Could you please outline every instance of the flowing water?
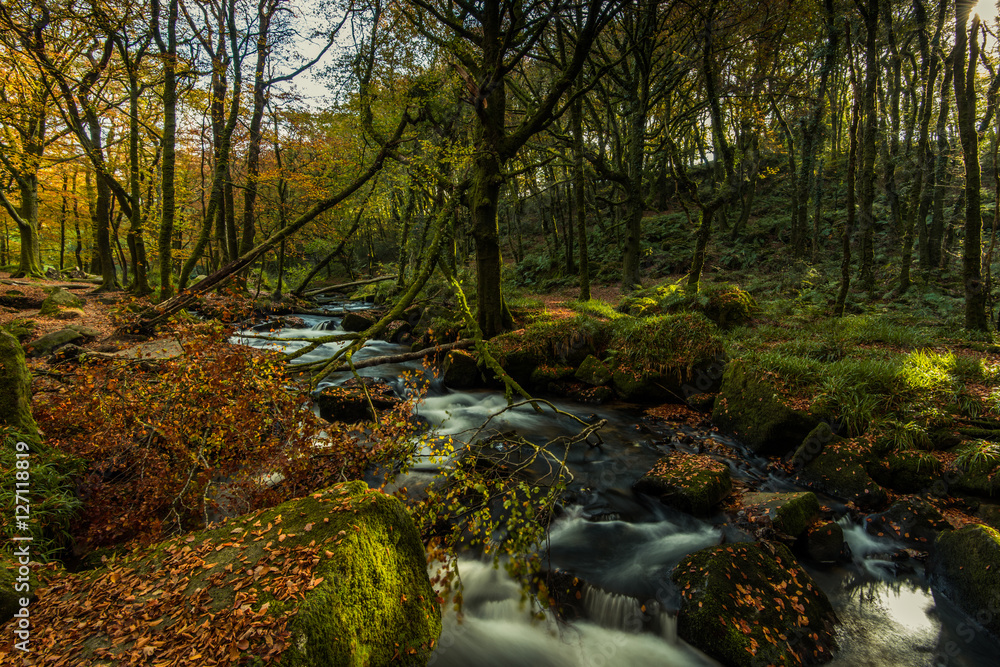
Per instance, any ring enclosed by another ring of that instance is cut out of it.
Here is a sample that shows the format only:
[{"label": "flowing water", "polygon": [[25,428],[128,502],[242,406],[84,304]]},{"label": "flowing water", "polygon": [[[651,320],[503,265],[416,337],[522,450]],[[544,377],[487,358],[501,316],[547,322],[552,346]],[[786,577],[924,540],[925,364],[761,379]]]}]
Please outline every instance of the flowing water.
[{"label": "flowing water", "polygon": [[[607,422],[597,439],[571,446],[567,464],[573,477],[550,531],[543,565],[551,572],[567,573],[583,581],[577,620],[561,621],[545,610],[529,607],[519,586],[500,570],[467,555],[458,560],[464,601],[461,621],[452,608],[445,611],[444,629],[431,664],[448,666],[637,665],[669,666],[718,664],[677,637],[676,614],[680,598],[668,575],[680,558],[710,545],[750,539],[720,514],[703,521],[631,491],[632,484],[670,450],[701,451],[707,437],[725,445],[724,461],[737,479],[763,491],[796,490],[791,482],[767,473],[764,461],[754,457],[735,440],[683,428],[649,427],[628,407],[588,406],[557,400],[553,404],[581,421],[545,409],[540,415],[528,405],[508,410],[503,394],[490,390],[454,391],[433,380],[416,412],[432,431],[461,441],[513,430],[536,445],[579,432],[582,423]],[[840,520],[853,556],[852,563],[830,569],[803,564],[830,599],[840,620],[835,667],[978,667],[1000,663],[1000,644],[975,627],[967,617],[925,583],[920,563],[897,563],[888,556],[901,546],[870,534],[846,517]],[[278,330],[279,342],[240,337],[233,339],[257,347],[291,351],[321,336],[339,333],[339,317],[302,316],[310,328]],[[427,485],[449,462],[428,458],[395,483],[413,490]],[[359,374],[385,379],[404,396],[403,372],[420,373],[420,362],[363,368]],[[374,341],[354,356],[355,360],[407,351],[407,347]],[[329,343],[300,359],[308,362],[328,356],[344,343]],[[348,374],[328,377],[326,383],[344,382]],[[843,508],[833,500],[823,499],[829,507]]]}]

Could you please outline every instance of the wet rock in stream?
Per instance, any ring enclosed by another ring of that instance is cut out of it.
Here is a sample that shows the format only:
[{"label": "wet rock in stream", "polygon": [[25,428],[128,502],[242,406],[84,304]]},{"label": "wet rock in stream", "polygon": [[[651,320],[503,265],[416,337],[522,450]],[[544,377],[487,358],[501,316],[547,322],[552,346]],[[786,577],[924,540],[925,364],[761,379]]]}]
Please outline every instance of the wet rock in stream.
[{"label": "wet rock in stream", "polygon": [[712,508],[732,492],[732,482],[729,470],[724,464],[707,455],[698,455],[675,452],[661,459],[654,467],[634,484],[633,491],[659,497],[663,502],[682,511],[703,516],[709,514]]},{"label": "wet rock in stream", "polygon": [[836,646],[834,631],[837,617],[826,595],[796,561],[786,546],[776,543],[763,542],[721,545],[701,550],[683,559],[672,572],[672,579],[681,591],[682,603],[677,627],[681,637],[726,664],[741,667],[762,667],[769,665],[815,664],[829,661]]},{"label": "wet rock in stream", "polygon": [[353,378],[341,385],[326,387],[314,394],[313,399],[318,406],[322,418],[332,422],[336,421],[348,423],[355,423],[372,419],[365,393],[366,388],[372,405],[377,410],[386,410],[396,407],[400,402],[392,387],[383,380],[363,376],[360,380]]}]

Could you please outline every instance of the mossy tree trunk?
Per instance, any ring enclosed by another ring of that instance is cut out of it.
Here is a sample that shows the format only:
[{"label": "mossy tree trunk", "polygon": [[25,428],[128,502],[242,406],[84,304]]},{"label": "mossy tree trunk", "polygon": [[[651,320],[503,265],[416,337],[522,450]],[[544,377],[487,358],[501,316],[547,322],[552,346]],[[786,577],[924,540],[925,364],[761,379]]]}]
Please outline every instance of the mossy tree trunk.
[{"label": "mossy tree trunk", "polygon": [[979,141],[976,126],[976,102],[975,79],[980,53],[977,38],[980,17],[974,16],[967,32],[966,24],[971,7],[962,0],[956,0],[956,32],[953,68],[959,131],[964,155],[966,181],[965,194],[965,235],[963,253],[963,278],[965,290],[965,328],[972,330],[989,330],[989,319],[986,313],[987,290],[982,279],[981,236],[982,228],[981,205],[981,170],[979,158]]},{"label": "mossy tree trunk", "polygon": [[859,209],[861,241],[860,254],[860,286],[872,296],[875,289],[874,264],[874,216],[873,209],[875,197],[875,163],[877,148],[877,132],[878,118],[876,112],[876,98],[879,68],[878,32],[879,0],[868,0],[863,3],[859,0],[854,0],[864,20],[866,31],[866,43],[865,79],[862,106],[863,130],[861,144],[862,151],[859,196],[860,211]]}]

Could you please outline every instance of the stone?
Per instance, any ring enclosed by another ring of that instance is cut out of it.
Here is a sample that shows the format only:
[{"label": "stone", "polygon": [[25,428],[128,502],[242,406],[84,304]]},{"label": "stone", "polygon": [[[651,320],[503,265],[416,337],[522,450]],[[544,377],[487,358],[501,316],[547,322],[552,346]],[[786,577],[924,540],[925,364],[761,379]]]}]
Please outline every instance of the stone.
[{"label": "stone", "polygon": [[[140,636],[153,645],[164,642],[179,655],[201,654],[193,664],[264,664],[286,667],[331,667],[349,665],[427,664],[441,632],[440,610],[427,574],[426,555],[418,532],[403,503],[358,481],[338,485],[228,522],[219,527],[174,538],[112,562],[112,567],[55,577],[51,588],[38,590],[39,603],[32,608],[32,645],[39,660],[75,664],[123,664],[135,661],[128,657]],[[133,596],[128,603],[130,619],[152,618],[159,623],[121,624],[115,616],[122,608],[106,601],[119,580]]]},{"label": "stone", "polygon": [[767,456],[783,456],[795,450],[819,423],[817,419],[800,410],[795,410],[785,405],[769,384],[763,380],[741,360],[735,360],[729,364],[723,376],[721,389],[714,406],[712,420],[714,424],[733,433],[755,453]]},{"label": "stone", "polygon": [[114,353],[115,356],[134,359],[147,359],[166,360],[175,358],[184,355],[185,351],[179,342],[174,339],[162,339],[149,341]]},{"label": "stone", "polygon": [[57,287],[48,295],[42,304],[39,314],[45,316],[51,316],[66,308],[78,308],[85,303],[83,299],[72,293],[64,289]]},{"label": "stone", "polygon": [[482,386],[483,382],[482,375],[479,369],[476,358],[468,352],[463,350],[451,350],[445,355],[442,365],[442,378],[445,384],[450,387],[460,389]]},{"label": "stone", "polygon": [[633,485],[633,491],[658,497],[665,503],[682,511],[703,516],[709,514],[713,507],[732,492],[732,483],[728,467],[710,456],[675,452],[659,460],[656,465]]},{"label": "stone", "polygon": [[970,524],[956,531],[941,532],[935,540],[927,565],[928,576],[940,592],[984,627],[996,637],[1000,636],[1000,533],[995,529],[978,524]]},{"label": "stone", "polygon": [[964,443],[952,451],[958,456],[950,463],[945,476],[950,494],[963,493],[978,496],[988,497],[996,495],[1000,489],[1000,445],[980,440]]},{"label": "stone", "polygon": [[372,419],[362,382],[367,389],[373,407],[378,411],[394,408],[400,403],[391,386],[383,380],[363,376],[360,383],[355,377],[340,385],[325,387],[313,394],[313,399],[319,408],[320,416],[330,422],[356,423],[369,421]]},{"label": "stone", "polygon": [[684,639],[724,664],[742,667],[786,666],[818,663],[830,660],[836,645],[834,626],[839,621],[827,597],[783,544],[765,542],[725,544],[703,549],[682,559],[670,575],[680,590],[682,603],[678,618],[678,633]]},{"label": "stone", "polygon": [[75,342],[84,338],[82,334],[72,329],[66,328],[47,334],[29,343],[25,348],[27,356],[48,356],[58,348],[64,345]]},{"label": "stone", "polygon": [[349,312],[344,315],[340,326],[346,331],[351,332],[361,332],[367,330],[375,323],[375,319],[357,312]]},{"label": "stone", "polygon": [[939,510],[918,496],[909,496],[897,500],[884,512],[865,518],[867,532],[878,537],[889,537],[921,550],[927,550],[940,532],[950,530],[951,526]]},{"label": "stone", "polygon": [[820,511],[819,501],[813,492],[780,493],[755,492],[743,495],[743,504],[748,514],[756,520],[768,520],[775,530],[792,538],[800,536],[819,515]]},{"label": "stone", "polygon": [[69,320],[78,319],[84,317],[85,315],[84,311],[78,308],[66,308],[55,313],[53,317],[59,320]]},{"label": "stone", "polygon": [[75,344],[71,343],[60,347],[49,357],[48,362],[54,364],[64,361],[75,360],[89,352],[86,349]]},{"label": "stone", "polygon": [[603,386],[608,384],[612,378],[612,373],[608,367],[599,359],[592,355],[588,355],[576,370],[574,376],[579,380],[587,384],[595,386]]},{"label": "stone", "polygon": [[95,340],[102,337],[104,334],[100,331],[96,329],[82,325],[74,324],[65,327],[81,334],[86,340]]},{"label": "stone", "polygon": [[32,415],[30,404],[31,398],[30,375],[26,366],[24,352],[16,339],[4,330],[0,330],[0,396],[0,425],[10,428],[13,433],[32,440],[33,444],[39,442],[37,425]]},{"label": "stone", "polygon": [[530,385],[534,387],[546,388],[553,383],[557,383],[572,378],[575,370],[573,366],[559,365],[554,366],[543,364],[535,368],[532,372],[529,381]]},{"label": "stone", "polygon": [[932,488],[941,475],[942,467],[941,462],[934,456],[926,452],[908,451],[901,451],[890,454],[885,460],[871,467],[870,471],[874,479],[884,486],[903,493],[913,493],[926,492]]},{"label": "stone", "polygon": [[850,443],[830,442],[797,474],[796,480],[802,485],[841,499],[851,501],[861,508],[875,508],[884,506],[888,499],[887,491],[873,480],[864,466],[862,457],[850,447]]},{"label": "stone", "polygon": [[845,542],[843,528],[835,522],[827,522],[818,526],[808,529],[805,534],[805,550],[807,555],[815,561],[824,564],[842,563],[850,560],[849,548]]}]

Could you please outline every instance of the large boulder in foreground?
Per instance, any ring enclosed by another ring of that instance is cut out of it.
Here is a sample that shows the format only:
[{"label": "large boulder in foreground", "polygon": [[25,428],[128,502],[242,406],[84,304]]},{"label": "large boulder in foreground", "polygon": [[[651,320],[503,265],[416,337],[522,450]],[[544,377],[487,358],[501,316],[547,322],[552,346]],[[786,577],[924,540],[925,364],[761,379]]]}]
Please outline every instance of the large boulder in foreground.
[{"label": "large boulder in foreground", "polygon": [[[427,575],[425,553],[415,526],[400,501],[353,481],[231,521],[218,528],[182,536],[110,563],[108,568],[80,574],[53,576],[31,609],[33,658],[38,662],[97,665],[128,664],[176,664],[223,665],[266,664],[322,667],[354,665],[425,665],[441,632],[440,611]],[[9,624],[2,632],[12,635]]]},{"label": "large boulder in foreground", "polygon": [[793,409],[784,404],[771,386],[757,376],[745,362],[737,360],[729,364],[723,377],[721,389],[714,406],[712,422],[721,428],[732,432],[754,452],[765,456],[783,456],[799,447],[803,441],[819,423],[817,419],[802,411]]},{"label": "large boulder in foreground", "polygon": [[720,545],[698,551],[682,560],[673,571],[672,579],[680,589],[682,604],[678,618],[678,630],[681,637],[725,664],[746,667],[811,664],[829,661],[836,646],[834,628],[837,618],[827,597],[797,563],[789,550],[783,544],[763,542]]},{"label": "large boulder in foreground", "polygon": [[1000,637],[1000,532],[990,527],[978,524],[970,524],[956,531],[941,532],[936,539],[927,566],[928,575],[938,590],[996,637]]},{"label": "large boulder in foreground", "polygon": [[645,494],[660,497],[663,502],[685,512],[703,516],[709,514],[713,507],[732,492],[732,483],[728,467],[710,456],[675,452],[659,460],[656,465],[633,485],[634,491]]}]

